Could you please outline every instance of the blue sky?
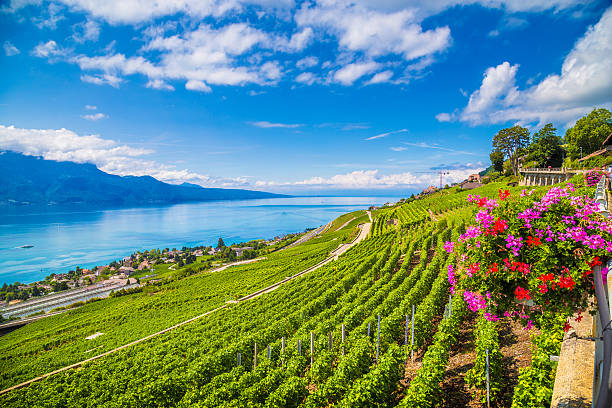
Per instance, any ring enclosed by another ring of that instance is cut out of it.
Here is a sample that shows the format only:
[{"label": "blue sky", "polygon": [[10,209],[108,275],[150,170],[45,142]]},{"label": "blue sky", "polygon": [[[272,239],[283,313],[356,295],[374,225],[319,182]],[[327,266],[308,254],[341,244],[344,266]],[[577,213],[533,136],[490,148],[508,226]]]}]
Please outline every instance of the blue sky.
[{"label": "blue sky", "polygon": [[612,10],[605,1],[544,0],[524,1],[498,0],[429,2],[377,0],[295,2],[291,0],[159,0],[152,5],[145,0],[19,0],[0,4],[0,148],[53,159],[92,163],[113,174],[149,175],[173,183],[190,182],[209,187],[234,187],[304,194],[381,193],[409,191],[439,182],[438,171],[446,171],[444,182],[458,181],[489,165],[490,139],[501,128],[519,123],[533,130],[552,121],[562,134],[575,120],[596,107],[612,108]]}]

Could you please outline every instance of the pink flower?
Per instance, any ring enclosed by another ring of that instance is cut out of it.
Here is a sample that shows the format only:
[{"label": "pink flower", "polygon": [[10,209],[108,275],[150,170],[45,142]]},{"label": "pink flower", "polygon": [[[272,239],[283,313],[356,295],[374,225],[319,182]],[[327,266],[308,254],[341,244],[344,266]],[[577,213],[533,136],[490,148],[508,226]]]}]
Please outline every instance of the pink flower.
[{"label": "pink flower", "polygon": [[444,249],[449,253],[451,253],[454,251],[454,247],[455,243],[451,241],[446,241],[444,245]]}]

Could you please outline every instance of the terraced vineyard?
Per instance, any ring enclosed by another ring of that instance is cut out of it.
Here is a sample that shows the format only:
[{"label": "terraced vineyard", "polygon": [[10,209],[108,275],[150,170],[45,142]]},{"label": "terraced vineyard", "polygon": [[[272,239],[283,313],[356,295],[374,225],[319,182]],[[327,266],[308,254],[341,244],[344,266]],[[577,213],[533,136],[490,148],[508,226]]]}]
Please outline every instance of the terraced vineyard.
[{"label": "terraced vineyard", "polygon": [[[461,296],[450,297],[446,265],[453,261],[442,247],[447,240],[456,240],[465,230],[465,217],[473,211],[465,199],[468,193],[443,191],[431,197],[377,211],[370,236],[334,261],[247,302],[232,304],[206,317],[139,344],[90,363],[77,370],[69,370],[0,396],[0,404],[9,407],[36,406],[60,407],[71,406],[286,407],[426,407],[449,404],[452,396],[441,393],[441,384],[449,374],[446,369],[467,320],[474,319]],[[229,296],[245,295],[317,263],[342,242],[354,237],[357,224],[368,220],[362,211],[335,221],[326,233],[294,248],[269,255],[266,260],[212,274],[202,273],[156,287],[153,292],[133,294],[98,302],[56,317],[44,319],[0,338],[1,385],[2,389],[125,343],[217,307]],[[482,390],[482,348],[500,351],[497,327],[478,318],[474,348],[477,357],[468,377],[476,390]],[[507,373],[499,354],[494,354],[493,380],[498,394]],[[501,184],[491,184],[470,193],[496,196]],[[84,339],[94,332],[106,333],[93,340]],[[558,345],[558,338],[546,347]]]}]

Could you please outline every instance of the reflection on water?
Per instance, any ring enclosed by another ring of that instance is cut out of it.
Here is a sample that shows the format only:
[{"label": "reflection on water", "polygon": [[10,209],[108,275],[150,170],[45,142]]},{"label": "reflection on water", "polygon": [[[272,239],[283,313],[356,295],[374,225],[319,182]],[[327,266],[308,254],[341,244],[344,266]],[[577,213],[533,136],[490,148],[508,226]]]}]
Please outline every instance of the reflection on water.
[{"label": "reflection on water", "polygon": [[[220,236],[227,243],[232,243],[302,231],[306,228],[322,225],[344,213],[391,201],[397,201],[399,197],[296,197],[290,198],[193,203],[159,207],[147,207],[82,211],[65,211],[55,208],[38,209],[13,207],[9,209],[4,208],[0,214],[0,282],[30,282],[42,279],[51,273],[62,273],[77,266],[86,267],[104,264],[131,254],[137,250],[202,245],[215,245]],[[33,248],[17,248],[23,245],[33,245]]]}]

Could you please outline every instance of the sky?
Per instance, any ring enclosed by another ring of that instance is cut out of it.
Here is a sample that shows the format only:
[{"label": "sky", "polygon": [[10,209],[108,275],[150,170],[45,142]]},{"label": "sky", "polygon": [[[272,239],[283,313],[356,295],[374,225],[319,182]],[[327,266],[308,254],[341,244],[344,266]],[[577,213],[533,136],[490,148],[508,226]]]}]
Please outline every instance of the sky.
[{"label": "sky", "polygon": [[170,183],[193,183],[208,187],[243,188],[294,194],[385,194],[412,191],[434,184],[457,182],[490,165],[491,137],[501,129],[518,123],[534,131],[551,121],[561,135],[579,118],[595,108],[612,109],[612,8],[607,1],[545,0],[431,0],[354,0],[350,1],[238,0],[9,0],[0,3],[0,148],[56,160],[93,163],[106,172],[122,175],[149,175]]}]

